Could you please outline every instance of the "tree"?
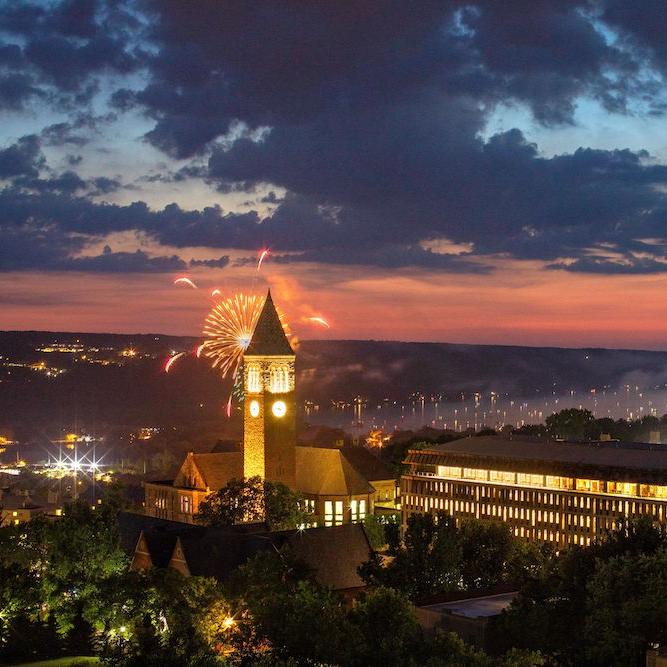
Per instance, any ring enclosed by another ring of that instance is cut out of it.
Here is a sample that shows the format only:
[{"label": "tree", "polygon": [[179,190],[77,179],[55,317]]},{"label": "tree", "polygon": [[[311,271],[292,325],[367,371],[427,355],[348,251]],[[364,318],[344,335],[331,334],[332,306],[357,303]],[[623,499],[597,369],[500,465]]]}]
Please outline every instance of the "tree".
[{"label": "tree", "polygon": [[[526,578],[517,597],[495,625],[492,639],[497,650],[505,650],[513,646],[539,650],[550,655],[556,664],[593,666],[631,664],[645,643],[667,641],[662,634],[662,607],[654,598],[667,593],[667,570],[662,570],[666,563],[667,541],[664,528],[655,525],[647,518],[619,523],[616,529],[588,548],[572,547],[561,553],[545,557],[536,574]],[[654,608],[654,620],[650,621],[646,615]],[[618,661],[610,657],[612,649],[619,656]]]},{"label": "tree", "polygon": [[386,567],[376,554],[360,567],[360,575],[368,584],[389,586],[403,592],[412,600],[418,600],[432,595],[454,590],[468,590],[492,587],[500,582],[513,580],[520,575],[521,566],[536,568],[540,561],[538,553],[523,553],[505,524],[471,519],[465,521],[457,528],[455,521],[445,513],[432,514],[426,513],[409,516],[403,543],[391,547],[389,552],[394,558]]},{"label": "tree", "polygon": [[394,559],[387,567],[383,567],[377,557],[372,557],[360,570],[360,574],[368,584],[389,586],[402,592],[412,600],[418,599],[434,593],[456,589],[460,579],[459,567],[460,561],[456,527],[453,519],[443,512],[435,515],[427,513],[413,515],[409,517],[403,543],[396,551]]},{"label": "tree", "polygon": [[266,522],[270,529],[275,530],[292,529],[308,522],[312,514],[304,509],[303,495],[292,491],[285,484],[268,482],[258,476],[240,480],[236,479],[230,480],[226,486],[208,496],[200,503],[197,521],[205,525],[217,527],[227,527],[241,523]]},{"label": "tree", "polygon": [[230,607],[217,581],[207,577],[185,577],[171,568],[155,568],[142,573],[128,572],[103,597],[107,610],[99,643],[99,651],[105,663],[121,665],[204,665],[231,643],[236,627]]},{"label": "tree", "polygon": [[364,519],[363,523],[366,534],[373,549],[377,550],[382,548],[387,544],[387,540],[385,536],[385,530],[386,524],[382,517],[373,514],[369,514]]},{"label": "tree", "polygon": [[239,656],[254,664],[257,656],[270,651],[275,664],[280,660],[294,659],[300,664],[343,664],[354,641],[343,607],[337,597],[314,581],[313,573],[288,550],[279,553],[267,550],[256,555],[239,568],[229,584],[229,589],[244,620],[235,639],[235,645]]},{"label": "tree", "polygon": [[551,436],[566,439],[582,439],[591,437],[590,428],[594,421],[594,417],[591,411],[572,408],[565,409],[548,416],[545,421],[547,430]]},{"label": "tree", "polygon": [[359,631],[361,640],[357,646],[356,664],[381,667],[385,665],[400,665],[409,664],[409,660],[421,652],[422,638],[421,630],[409,601],[404,595],[390,588],[380,587],[365,594],[355,605],[350,614],[350,622]]},{"label": "tree", "polygon": [[94,509],[81,501],[64,506],[63,516],[56,521],[38,518],[27,524],[0,530],[0,603],[4,620],[0,622],[0,632],[8,641],[16,635],[17,623],[25,630],[30,627],[30,634],[36,635],[47,627],[53,628],[59,637],[50,643],[56,649],[59,641],[74,650],[89,650],[95,625],[104,611],[100,602],[100,595],[107,583],[125,570],[128,561],[121,548],[117,526],[117,507],[112,503],[98,506]]},{"label": "tree", "polygon": [[462,522],[457,536],[460,550],[460,571],[463,587],[467,590],[489,588],[501,582],[505,575],[507,563],[511,556],[514,539],[507,524],[503,523],[468,520]]},{"label": "tree", "polygon": [[651,644],[667,645],[667,553],[667,549],[662,548],[656,552],[649,554],[617,556],[600,562],[587,587],[587,602],[586,627],[588,639],[587,654],[592,664],[619,667],[642,663],[647,650]]}]

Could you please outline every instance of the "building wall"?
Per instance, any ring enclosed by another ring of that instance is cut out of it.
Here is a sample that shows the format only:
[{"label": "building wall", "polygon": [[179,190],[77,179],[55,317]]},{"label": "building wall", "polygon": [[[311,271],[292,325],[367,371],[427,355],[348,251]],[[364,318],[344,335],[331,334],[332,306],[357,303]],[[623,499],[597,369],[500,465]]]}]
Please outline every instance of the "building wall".
[{"label": "building wall", "polygon": [[[563,480],[567,478],[535,474],[524,474],[532,484],[521,483],[523,478],[516,474],[514,483],[496,483],[479,479],[465,479],[432,473],[420,473],[414,465],[411,472],[401,478],[402,522],[404,528],[410,515],[417,513],[444,511],[458,520],[470,518],[500,521],[507,523],[515,536],[537,541],[552,542],[560,548],[571,544],[588,545],[595,537],[612,528],[618,519],[646,515],[662,522],[667,521],[667,499],[639,495],[644,491],[651,493],[648,485],[622,483],[626,486],[618,487],[619,482],[571,478],[571,483],[557,482],[570,488],[554,488],[546,485],[547,480]],[[544,485],[537,485],[539,476],[544,480]],[[638,494],[632,496],[633,487]],[[628,493],[618,493],[617,488]]]},{"label": "building wall", "polygon": [[0,512],[0,526],[18,525],[30,521],[37,516],[45,514],[45,510],[41,508],[16,508],[12,509],[2,509]]},{"label": "building wall", "polygon": [[397,484],[395,479],[391,479],[389,480],[375,480],[370,482],[376,492],[375,497],[376,502],[381,503],[395,503],[397,499]]},{"label": "building wall", "polygon": [[146,482],[145,487],[145,513],[150,516],[175,521],[179,521],[187,523],[194,523],[194,516],[199,510],[199,503],[208,495],[205,491],[175,487],[167,484],[151,483]]},{"label": "building wall", "polygon": [[363,521],[365,517],[374,512],[374,494],[368,494],[348,496],[334,496],[303,494],[313,512],[313,519],[311,523],[320,526],[340,525],[346,523]]}]

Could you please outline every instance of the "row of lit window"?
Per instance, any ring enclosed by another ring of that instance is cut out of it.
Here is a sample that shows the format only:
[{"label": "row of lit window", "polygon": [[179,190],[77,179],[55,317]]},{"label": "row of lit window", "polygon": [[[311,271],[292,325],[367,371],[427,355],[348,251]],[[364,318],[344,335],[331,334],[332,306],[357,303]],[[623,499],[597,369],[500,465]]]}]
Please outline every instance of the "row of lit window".
[{"label": "row of lit window", "polygon": [[443,478],[483,481],[520,486],[531,486],[555,489],[585,491],[595,493],[615,494],[629,496],[667,499],[667,486],[642,484],[616,481],[609,481],[515,472],[462,467],[456,466],[437,466],[437,476]]}]

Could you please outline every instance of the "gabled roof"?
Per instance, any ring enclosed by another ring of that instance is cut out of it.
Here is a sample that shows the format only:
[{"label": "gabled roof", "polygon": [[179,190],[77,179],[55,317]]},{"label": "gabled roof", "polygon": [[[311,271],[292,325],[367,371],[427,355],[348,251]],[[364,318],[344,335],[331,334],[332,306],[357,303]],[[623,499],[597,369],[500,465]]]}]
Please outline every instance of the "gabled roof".
[{"label": "gabled roof", "polygon": [[271,294],[269,290],[263,307],[254,330],[251,341],[244,355],[259,355],[282,356],[293,355],[294,353],[288,340],[272,299]]},{"label": "gabled roof", "polygon": [[[147,522],[136,545],[136,551],[147,551],[151,563],[157,567],[166,567],[173,561],[175,552],[179,549],[187,567],[187,572],[193,576],[211,576],[223,581],[237,568],[258,552],[267,550],[272,551],[287,547],[312,570],[317,581],[333,590],[343,590],[363,587],[364,583],[358,575],[358,567],[368,559],[371,547],[364,529],[360,524],[347,524],[342,526],[272,532],[245,533],[235,528],[211,528],[169,521]],[[127,523],[136,524],[132,517],[125,517]]]},{"label": "gabled roof", "polygon": [[373,489],[368,482],[350,463],[343,455],[340,449],[301,446],[297,446],[295,450],[296,454],[296,487],[300,492],[308,494],[339,496],[361,495],[372,493]]},{"label": "gabled roof", "polygon": [[364,478],[370,482],[396,479],[397,476],[392,467],[381,460],[364,446],[346,446],[341,449],[343,455],[351,464]]},{"label": "gabled roof", "polygon": [[372,548],[362,524],[346,524],[341,526],[317,528],[293,532],[288,539],[288,544],[297,558],[303,561],[314,571],[316,580],[321,584],[335,590],[343,590],[363,587],[365,584],[358,574],[358,567],[368,559]]},{"label": "gabled roof", "polygon": [[174,481],[173,485],[177,487],[193,488],[201,490],[209,489],[215,491],[221,489],[232,479],[243,477],[243,456],[241,451],[204,453],[188,453]]}]

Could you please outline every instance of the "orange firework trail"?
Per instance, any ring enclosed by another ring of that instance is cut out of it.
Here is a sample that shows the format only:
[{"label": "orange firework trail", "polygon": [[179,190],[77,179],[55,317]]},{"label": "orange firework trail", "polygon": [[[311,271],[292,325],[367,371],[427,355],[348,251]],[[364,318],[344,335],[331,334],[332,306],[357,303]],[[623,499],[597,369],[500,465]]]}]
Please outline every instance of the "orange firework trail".
[{"label": "orange firework trail", "polygon": [[264,259],[269,255],[270,251],[269,249],[263,249],[260,254],[257,266],[257,271],[259,271],[260,270]]},{"label": "orange firework trail", "polygon": [[164,366],[164,373],[168,373],[173,364],[180,358],[185,355],[184,351],[174,355],[169,358],[166,362]]},{"label": "orange firework trail", "polygon": [[318,316],[313,316],[315,317],[307,317],[308,321],[316,323],[326,328],[330,328],[330,326],[328,322],[323,318]]},{"label": "orange firework trail", "polygon": [[174,284],[186,284],[195,289],[197,289],[197,286],[190,278],[186,277],[181,277],[174,280]]}]

